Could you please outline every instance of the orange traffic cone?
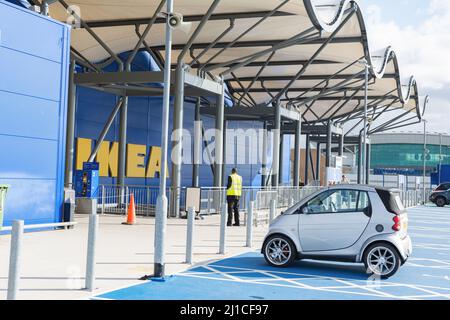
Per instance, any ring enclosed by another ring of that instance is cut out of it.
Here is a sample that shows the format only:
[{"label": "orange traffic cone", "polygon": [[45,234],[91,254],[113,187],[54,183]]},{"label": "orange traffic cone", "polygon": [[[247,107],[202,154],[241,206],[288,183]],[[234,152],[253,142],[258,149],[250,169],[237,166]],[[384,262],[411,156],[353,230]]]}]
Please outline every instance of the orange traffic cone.
[{"label": "orange traffic cone", "polygon": [[136,224],[136,218],[135,207],[134,194],[130,194],[130,200],[128,208],[127,222],[122,223],[122,224],[127,225],[132,225]]}]

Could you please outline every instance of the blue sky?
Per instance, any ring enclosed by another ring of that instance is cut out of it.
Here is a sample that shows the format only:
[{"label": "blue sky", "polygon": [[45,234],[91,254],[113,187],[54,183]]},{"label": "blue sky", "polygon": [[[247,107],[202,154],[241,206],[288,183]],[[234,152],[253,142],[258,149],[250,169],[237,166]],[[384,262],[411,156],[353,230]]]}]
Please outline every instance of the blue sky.
[{"label": "blue sky", "polygon": [[[410,25],[417,25],[419,21],[424,21],[427,17],[427,11],[428,5],[430,1],[426,0],[361,0],[362,6],[366,9],[371,5],[375,4],[381,7],[383,11],[383,16],[386,21],[395,21],[399,25],[404,27]],[[406,12],[408,14],[402,14],[402,12]],[[448,0],[441,0],[446,1]]]}]

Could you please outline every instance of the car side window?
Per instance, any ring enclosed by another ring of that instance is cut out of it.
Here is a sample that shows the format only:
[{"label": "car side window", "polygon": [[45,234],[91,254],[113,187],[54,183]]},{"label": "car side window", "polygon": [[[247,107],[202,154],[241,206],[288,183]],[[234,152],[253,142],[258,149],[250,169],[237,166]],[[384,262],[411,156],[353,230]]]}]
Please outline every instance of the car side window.
[{"label": "car side window", "polygon": [[355,190],[335,190],[331,191],[328,191],[321,194],[309,201],[304,207],[308,214],[321,214],[340,213],[357,212],[358,208],[359,191]]},{"label": "car side window", "polygon": [[358,207],[358,212],[364,211],[370,209],[371,207],[371,205],[368,193],[366,192],[361,192],[363,191],[359,192]]}]

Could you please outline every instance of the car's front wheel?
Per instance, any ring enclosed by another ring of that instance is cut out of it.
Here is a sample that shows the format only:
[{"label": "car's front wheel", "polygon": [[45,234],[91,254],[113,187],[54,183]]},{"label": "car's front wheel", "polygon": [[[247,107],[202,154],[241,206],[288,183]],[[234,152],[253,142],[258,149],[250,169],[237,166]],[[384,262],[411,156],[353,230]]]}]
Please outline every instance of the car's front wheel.
[{"label": "car's front wheel", "polygon": [[374,275],[379,277],[382,279],[386,279],[392,277],[398,270],[402,263],[402,261],[396,249],[392,245],[385,243],[379,243],[369,246],[366,250],[363,259],[368,274]]},{"label": "car's front wheel", "polygon": [[288,237],[281,235],[274,235],[267,239],[264,245],[263,251],[265,259],[267,263],[274,267],[285,268],[289,266],[296,260],[297,256],[296,248],[292,241]]},{"label": "car's front wheel", "polygon": [[442,197],[438,197],[436,200],[436,205],[439,207],[445,207],[446,203],[447,202],[445,198]]}]

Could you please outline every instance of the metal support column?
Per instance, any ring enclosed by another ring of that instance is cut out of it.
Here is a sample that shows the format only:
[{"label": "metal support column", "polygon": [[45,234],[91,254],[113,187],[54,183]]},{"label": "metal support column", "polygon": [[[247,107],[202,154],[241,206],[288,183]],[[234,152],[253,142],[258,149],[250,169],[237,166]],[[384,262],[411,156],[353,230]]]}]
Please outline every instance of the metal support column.
[{"label": "metal support column", "polygon": [[222,181],[224,182],[227,180],[228,172],[226,172],[227,158],[227,125],[228,123],[226,119],[224,120],[223,131],[223,156],[222,175]]},{"label": "metal support column", "polygon": [[65,166],[65,188],[73,188],[73,169],[74,155],[75,133],[76,104],[76,86],[74,82],[74,77],[76,64],[74,60],[71,60],[70,67],[69,79],[68,100],[67,120],[66,143]]},{"label": "metal support column", "polygon": [[[157,203],[155,219],[155,239],[154,244],[155,248],[154,253],[154,276],[160,278],[165,277],[165,237],[167,221],[167,207],[168,203],[166,193],[166,170],[161,170],[160,175],[160,185],[159,194],[157,199]],[[164,82],[164,88],[161,139],[161,167],[165,169],[168,153],[168,141],[169,119],[171,77],[172,40],[172,27],[170,26],[169,19],[166,19],[166,35],[165,44],[166,48],[165,53]],[[167,13],[170,15],[173,11],[173,0],[167,0]]]},{"label": "metal support column", "polygon": [[105,139],[117,115],[117,114],[122,106],[123,102],[123,98],[120,98],[116,105],[112,111],[104,127],[97,140],[96,139],[96,144],[90,155],[88,162],[93,162],[95,159],[101,146]]},{"label": "metal support column", "polygon": [[438,182],[439,186],[441,184],[442,168],[442,163],[443,159],[442,154],[442,144],[443,146],[442,137],[442,133],[440,133],[439,136],[440,143],[439,152],[439,173]]},{"label": "metal support column", "polygon": [[[284,136],[281,132],[280,134],[279,153],[279,160],[278,181],[279,185],[282,185],[284,182],[283,176],[284,168]],[[280,128],[281,130],[281,125]]]},{"label": "metal support column", "polygon": [[344,153],[345,140],[345,136],[343,133],[341,136],[340,134],[339,147],[339,151],[338,155],[341,157],[343,157]]},{"label": "metal support column", "polygon": [[306,134],[306,138],[305,157],[305,167],[304,180],[304,184],[307,185],[309,184],[309,165],[310,161],[309,157],[310,153],[310,135],[308,134]]},{"label": "metal support column", "polygon": [[222,187],[223,163],[223,152],[224,144],[223,140],[224,120],[224,106],[225,100],[224,102],[225,95],[223,90],[221,95],[217,96],[216,115],[216,120],[215,125],[216,125],[215,148],[215,159],[214,182],[214,187]]},{"label": "metal support column", "polygon": [[267,169],[267,165],[268,161],[267,159],[267,155],[268,147],[267,149],[268,141],[267,123],[268,122],[264,121],[263,132],[262,151],[262,171],[261,176],[262,174],[262,179],[261,183],[262,187],[266,187],[267,185],[268,174]]},{"label": "metal support column", "polygon": [[202,135],[201,116],[200,112],[201,102],[201,98],[198,98],[195,108],[194,129],[194,146],[193,150],[194,154],[193,161],[193,167],[192,186],[198,188],[199,186],[199,169],[201,156],[202,144]]},{"label": "metal support column", "polygon": [[43,0],[41,4],[40,11],[41,9],[41,14],[45,16],[48,16],[49,14],[49,7],[48,0]]},{"label": "metal support column", "polygon": [[281,105],[279,101],[277,101],[275,106],[274,131],[273,139],[272,174],[272,187],[278,187],[279,183],[280,156],[281,128]]},{"label": "metal support column", "polygon": [[332,128],[333,124],[329,121],[327,125],[327,132],[326,151],[326,164],[325,181],[325,185],[328,185],[330,178],[328,175],[328,171],[331,166],[332,160],[332,137],[333,139]]},{"label": "metal support column", "polygon": [[422,193],[423,191],[422,198],[423,204],[426,204],[427,199],[426,198],[426,164],[428,151],[427,148],[427,122],[424,118],[423,120],[424,128],[424,135],[423,140],[424,138],[423,153],[423,188]]},{"label": "metal support column", "polygon": [[366,171],[365,182],[368,186],[370,183],[370,171],[371,165],[370,167],[371,159],[371,144],[369,143],[367,143],[366,148],[366,165],[365,169]]},{"label": "metal support column", "polygon": [[361,180],[364,181],[368,178],[364,178],[365,173],[364,166],[364,162],[367,157],[367,132],[368,126],[367,128],[368,120],[368,102],[369,70],[369,66],[367,62],[365,62],[365,93],[364,112],[363,131],[362,154],[363,154],[361,162],[362,167],[361,170],[361,176],[362,174]]},{"label": "metal support column", "polygon": [[357,180],[358,184],[362,184],[363,178],[362,180],[363,161],[362,153],[363,145],[363,140],[362,131],[359,136],[358,154],[357,173]]},{"label": "metal support column", "polygon": [[332,123],[328,121],[327,130],[326,151],[326,166],[327,168],[331,167],[332,157]]},{"label": "metal support column", "polygon": [[321,143],[317,143],[316,150],[316,168],[315,172],[316,172],[315,176],[315,180],[320,181],[321,181]]},{"label": "metal support column", "polygon": [[296,123],[295,138],[294,160],[294,182],[293,180],[294,187],[298,187],[300,183],[300,172],[301,152],[301,121],[297,121]]},{"label": "metal support column", "polygon": [[170,213],[171,217],[178,217],[180,213],[181,178],[182,154],[182,138],[184,106],[184,81],[185,77],[184,65],[179,65],[176,70],[175,94],[173,118],[172,147],[172,180],[171,205],[168,207],[172,209]]},{"label": "metal support column", "polygon": [[126,165],[126,161],[127,127],[128,105],[128,97],[123,97],[123,101],[122,103],[120,116],[119,139],[119,148],[118,171],[118,177],[117,184],[122,187],[125,183]]}]

